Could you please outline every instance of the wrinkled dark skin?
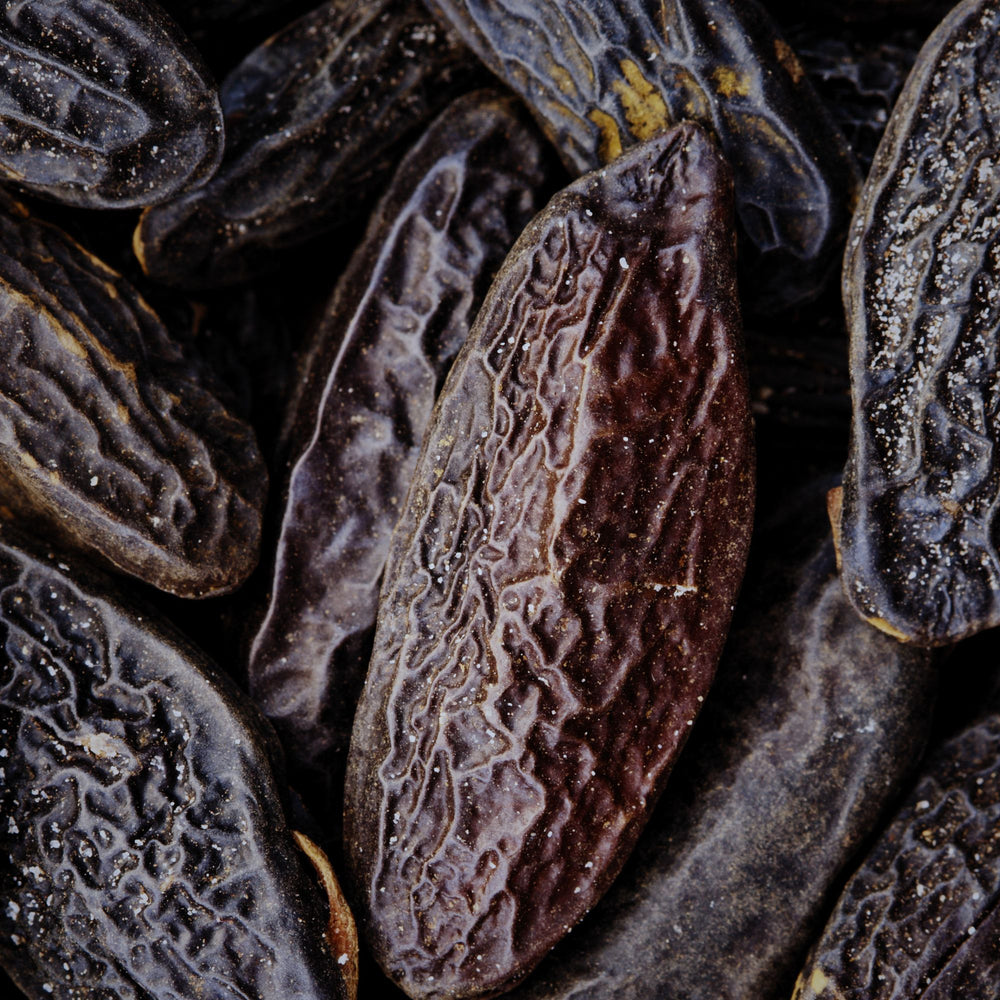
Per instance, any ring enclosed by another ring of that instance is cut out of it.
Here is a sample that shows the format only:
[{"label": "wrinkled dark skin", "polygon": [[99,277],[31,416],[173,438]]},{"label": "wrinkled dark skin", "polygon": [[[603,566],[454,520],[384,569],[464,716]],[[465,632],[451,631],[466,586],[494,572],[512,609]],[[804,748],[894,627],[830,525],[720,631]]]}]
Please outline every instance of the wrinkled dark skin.
[{"label": "wrinkled dark skin", "polygon": [[737,212],[752,244],[768,263],[757,270],[754,284],[769,283],[772,296],[792,300],[815,293],[842,241],[860,177],[846,144],[815,94],[801,66],[764,11],[750,0],[670,0],[579,0],[539,3],[516,0],[428,0],[428,7],[450,22],[486,64],[527,101],[568,165],[576,174],[610,161],[624,149],[677,121],[694,120],[715,133],[734,170]]},{"label": "wrinkled dark skin", "polygon": [[562,191],[528,227],[508,257],[442,390],[387,561],[371,668],[355,722],[346,785],[345,838],[357,905],[379,964],[413,997],[491,996],[513,986],[603,893],[639,834],[713,676],[746,557],[753,502],[752,441],[736,304],[729,172],[706,133],[688,123],[653,139]]},{"label": "wrinkled dark skin", "polygon": [[253,51],[225,78],[221,90],[227,137],[223,163],[211,182],[194,194],[143,214],[133,244],[148,276],[170,284],[201,287],[235,283],[275,265],[281,251],[338,226],[368,205],[368,195],[384,186],[405,149],[448,102],[467,88],[477,72],[472,59],[455,37],[443,31],[416,0],[333,0],[300,18]]},{"label": "wrinkled dark skin", "polygon": [[854,417],[839,526],[845,591],[860,614],[900,639],[927,645],[946,644],[1000,623],[1000,553],[996,541],[1000,470],[997,463],[997,332],[1000,327],[1000,177],[994,136],[1000,124],[1000,10],[994,2],[961,3],[925,45],[892,116],[855,217],[844,270],[843,292],[851,336],[851,365]]},{"label": "wrinkled dark skin", "polygon": [[794,1000],[994,1000],[1000,993],[1000,958],[997,923],[1000,910],[1000,719],[995,696],[989,712],[939,747],[922,769],[918,783],[846,886],[799,978]]},{"label": "wrinkled dark skin", "polygon": [[74,1000],[81,996],[139,1000],[155,997],[350,1000],[338,960],[327,941],[327,911],[321,891],[286,824],[281,778],[271,772],[275,738],[249,702],[214,665],[149,612],[124,605],[106,582],[55,556],[15,548],[7,530],[0,533],[0,744],[4,765],[0,775],[0,961],[27,996]]},{"label": "wrinkled dark skin", "polygon": [[512,995],[510,1000],[651,1000],[787,1000],[804,955],[827,914],[829,893],[918,760],[930,728],[936,673],[926,652],[905,647],[859,621],[842,595],[830,541],[816,545],[827,531],[822,478],[786,501],[786,510],[755,534],[757,561],[752,556],[733,627],[711,692],[661,801],[625,870],[593,912]]},{"label": "wrinkled dark skin", "polygon": [[371,652],[382,568],[440,384],[471,326],[489,284],[520,231],[539,208],[549,165],[544,142],[512,98],[476,91],[447,108],[400,166],[331,302],[310,347],[305,382],[292,423],[290,472],[266,614],[252,644],[248,672],[252,695],[279,730],[291,762],[324,785],[327,809],[338,808],[353,715]]},{"label": "wrinkled dark skin", "polygon": [[198,372],[182,355],[155,314],[129,283],[55,228],[28,217],[23,207],[5,197],[0,202],[0,318],[0,497],[10,511],[60,542],[96,555],[106,564],[177,596],[200,597],[227,592],[244,581],[256,563],[267,475],[250,426],[230,414],[202,384]]},{"label": "wrinkled dark skin", "polygon": [[217,90],[197,51],[159,7],[136,0],[24,0],[2,5],[0,23],[0,177],[50,198],[86,208],[126,208],[156,204],[204,182],[219,165],[223,143],[223,121]]}]

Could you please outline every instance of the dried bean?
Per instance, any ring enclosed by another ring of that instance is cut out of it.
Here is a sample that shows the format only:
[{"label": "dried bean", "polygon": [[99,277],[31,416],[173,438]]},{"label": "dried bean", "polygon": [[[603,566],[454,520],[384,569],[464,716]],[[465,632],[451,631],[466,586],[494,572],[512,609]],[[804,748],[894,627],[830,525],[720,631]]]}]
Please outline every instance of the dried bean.
[{"label": "dried bean", "polygon": [[844,583],[849,598],[862,616],[901,639],[930,645],[948,643],[1000,622],[1000,559],[995,512],[1000,489],[997,455],[997,331],[1000,325],[1000,162],[994,135],[1000,127],[1000,9],[996,0],[964,0],[924,46],[889,123],[855,217],[845,265],[843,293],[851,334],[851,366],[854,409],[851,449],[845,473],[839,527]]},{"label": "dried bean", "polygon": [[505,263],[443,388],[387,562],[371,667],[355,724],[348,766],[344,838],[370,942],[383,968],[414,997],[492,995],[514,985],[599,897],[622,864],[650,811],[714,674],[746,555],[752,508],[752,441],[736,306],[729,172],[707,135],[688,123],[661,134],[566,189],[529,225]]},{"label": "dried bean", "polygon": [[256,562],[267,476],[251,428],[228,413],[204,385],[151,309],[125,280],[55,228],[28,217],[24,207],[4,197],[0,202],[0,340],[5,360],[0,372],[0,496],[10,509],[62,542],[92,552],[112,566],[173,594],[198,597],[232,590],[246,578]]},{"label": "dried bean", "polygon": [[794,1000],[994,1000],[1000,993],[1000,958],[998,925],[1000,899],[1000,715],[994,710],[954,737],[935,753],[906,802],[846,887],[799,979]]},{"label": "dried bean", "polygon": [[[351,918],[333,892],[330,915],[286,824],[282,795],[270,764],[275,740],[247,700],[221,672],[149,612],[129,607],[82,568],[14,546],[6,529],[0,539],[0,632],[5,648],[0,668],[0,894],[0,960],[28,996],[72,1000],[84,996],[137,1000],[157,997],[349,999],[352,995],[342,967],[351,967]],[[301,840],[320,867],[327,868],[314,848]]]},{"label": "dried bean", "polygon": [[217,168],[222,154],[223,124],[218,92],[199,55],[160,7],[135,0],[35,0],[4,3],[0,18],[0,176],[54,199],[84,207],[124,208],[158,203],[204,182]]},{"label": "dried bean", "polygon": [[489,282],[521,230],[537,210],[548,167],[543,141],[510,98],[480,91],[455,101],[436,121],[402,163],[328,309],[312,345],[291,434],[291,468],[266,615],[254,639],[249,660],[249,682],[256,701],[277,726],[293,763],[321,778],[328,799],[338,806],[353,713],[371,651],[382,568],[440,384],[468,332]]}]

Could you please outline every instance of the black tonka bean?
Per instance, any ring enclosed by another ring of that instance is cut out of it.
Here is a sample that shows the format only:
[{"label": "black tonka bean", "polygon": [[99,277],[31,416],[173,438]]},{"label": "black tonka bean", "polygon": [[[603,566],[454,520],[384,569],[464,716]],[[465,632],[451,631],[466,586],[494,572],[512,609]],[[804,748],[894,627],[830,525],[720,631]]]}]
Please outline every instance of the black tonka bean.
[{"label": "black tonka bean", "polygon": [[0,177],[56,200],[87,208],[126,208],[160,203],[204,182],[218,167],[223,148],[223,120],[217,89],[199,54],[159,6],[139,0],[35,0],[0,4]]},{"label": "black tonka bean", "polygon": [[331,896],[335,933],[319,886],[287,825],[274,737],[246,697],[210,662],[155,615],[124,603],[107,582],[43,549],[29,548],[6,529],[0,535],[0,896],[0,963],[30,997],[76,1000],[83,995],[145,1000],[151,997],[243,997],[254,1000],[352,1000],[343,970],[352,966],[350,915]]}]

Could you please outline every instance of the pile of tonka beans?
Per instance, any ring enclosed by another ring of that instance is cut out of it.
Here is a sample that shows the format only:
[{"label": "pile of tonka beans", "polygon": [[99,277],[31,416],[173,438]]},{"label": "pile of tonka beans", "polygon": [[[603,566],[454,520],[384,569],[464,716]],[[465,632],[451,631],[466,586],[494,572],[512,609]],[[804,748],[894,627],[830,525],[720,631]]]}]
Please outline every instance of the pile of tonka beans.
[{"label": "pile of tonka beans", "polygon": [[8,0],[0,6],[0,995],[38,1000],[356,1000],[996,1000],[1000,993],[1000,694],[996,674],[1000,587],[1000,0],[331,0]]}]

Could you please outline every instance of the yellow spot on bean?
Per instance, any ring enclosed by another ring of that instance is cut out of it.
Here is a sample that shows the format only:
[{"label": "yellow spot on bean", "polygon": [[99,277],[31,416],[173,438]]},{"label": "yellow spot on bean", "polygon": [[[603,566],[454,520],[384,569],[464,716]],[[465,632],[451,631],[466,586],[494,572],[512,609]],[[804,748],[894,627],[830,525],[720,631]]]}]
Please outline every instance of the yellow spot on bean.
[{"label": "yellow spot on bean", "polygon": [[554,63],[550,63],[549,71],[552,78],[559,90],[564,94],[570,97],[577,97],[578,91],[571,74],[564,67]]},{"label": "yellow spot on bean", "polygon": [[620,156],[623,148],[619,131],[615,120],[608,114],[598,109],[592,109],[587,116],[599,128],[601,136],[599,142],[598,155],[603,163],[608,163]]},{"label": "yellow spot on bean", "polygon": [[631,133],[642,142],[672,124],[670,115],[663,97],[654,85],[645,78],[637,64],[630,60],[624,60],[619,64],[625,80],[615,80],[611,86],[619,98]]},{"label": "yellow spot on bean", "polygon": [[805,74],[802,66],[791,47],[783,39],[775,39],[774,44],[775,54],[779,62],[789,75],[795,85],[799,84]]},{"label": "yellow spot on bean", "polygon": [[718,94],[724,97],[729,98],[736,96],[745,96],[749,94],[751,81],[749,75],[729,67],[719,67],[713,72],[712,76]]},{"label": "yellow spot on bean", "polygon": [[910,636],[903,632],[881,617],[875,616],[867,618],[868,622],[876,628],[885,633],[902,642],[906,642],[910,641]]}]

